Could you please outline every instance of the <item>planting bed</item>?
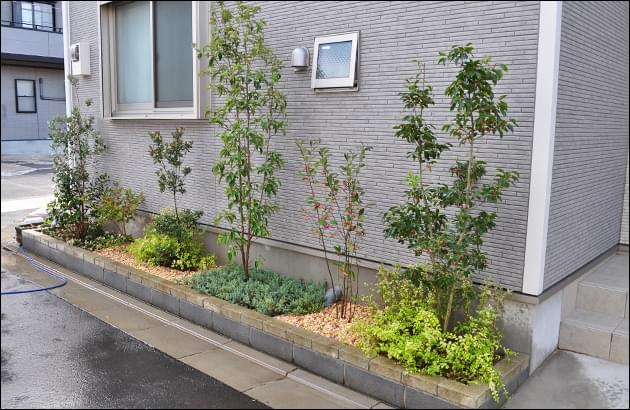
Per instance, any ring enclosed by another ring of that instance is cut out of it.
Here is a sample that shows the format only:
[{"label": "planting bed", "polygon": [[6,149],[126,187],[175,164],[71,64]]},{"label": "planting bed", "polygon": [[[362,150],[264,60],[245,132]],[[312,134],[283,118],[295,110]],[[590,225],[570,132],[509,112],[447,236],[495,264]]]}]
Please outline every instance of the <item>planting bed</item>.
[{"label": "planting bed", "polygon": [[[490,396],[488,385],[468,385],[440,377],[405,374],[401,366],[384,357],[368,358],[358,348],[292,325],[281,319],[270,317],[211,296],[204,295],[190,288],[115,261],[103,255],[77,248],[34,230],[23,231],[22,246],[28,251],[48,259],[80,274],[84,275],[193,322],[206,327],[286,361],[290,362],[328,379],[396,406],[406,408],[495,408],[499,406]],[[515,358],[498,362],[495,366],[501,373],[509,391],[513,392],[529,375],[529,356],[518,353]],[[314,314],[330,315],[330,310]]]}]

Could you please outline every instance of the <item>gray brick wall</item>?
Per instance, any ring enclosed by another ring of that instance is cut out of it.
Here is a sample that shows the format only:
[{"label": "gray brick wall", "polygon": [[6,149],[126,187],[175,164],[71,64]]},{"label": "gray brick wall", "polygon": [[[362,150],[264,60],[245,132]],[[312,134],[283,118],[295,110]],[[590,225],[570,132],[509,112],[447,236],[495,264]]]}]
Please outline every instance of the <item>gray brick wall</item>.
[{"label": "gray brick wall", "polygon": [[580,267],[618,243],[619,238],[625,175],[622,168],[627,164],[628,151],[628,2],[563,2],[556,133],[549,219],[548,241],[544,282],[545,289],[567,276]]},{"label": "gray brick wall", "polygon": [[[276,139],[273,146],[284,154],[285,168],[280,174],[282,185],[278,199],[282,210],[271,219],[272,238],[277,240],[310,247],[318,247],[302,217],[304,198],[303,183],[298,174],[301,165],[294,142],[296,138],[322,138],[340,158],[340,152],[364,142],[373,146],[364,175],[367,204],[367,236],[359,255],[369,260],[408,263],[414,259],[404,247],[383,237],[382,215],[388,208],[402,201],[406,173],[415,167],[406,158],[408,146],[394,139],[392,128],[402,117],[398,93],[402,91],[406,79],[415,75],[415,58],[427,62],[427,77],[434,87],[437,105],[430,118],[439,126],[450,116],[443,92],[454,71],[441,69],[436,64],[438,51],[470,41],[477,47],[479,54],[491,54],[496,62],[509,64],[510,70],[497,92],[509,95],[511,113],[519,122],[519,128],[502,142],[492,139],[480,144],[479,156],[495,166],[519,170],[522,181],[505,195],[505,203],[499,206],[498,226],[486,240],[490,263],[489,274],[510,288],[521,289],[528,200],[531,141],[533,119],[539,6],[536,2],[263,2],[262,14],[267,20],[266,36],[269,44],[285,63],[282,86],[288,96],[288,135]],[[181,205],[205,211],[204,222],[211,223],[215,212],[225,206],[225,197],[210,170],[220,146],[216,131],[204,121],[140,120],[103,120],[101,127],[110,150],[103,156],[102,167],[112,176],[121,180],[123,184],[146,193],[145,208],[151,212],[170,205],[169,198],[158,192],[152,165],[147,152],[149,144],[148,131],[158,129],[169,133],[177,124],[187,127],[186,136],[194,141],[194,151],[188,160],[193,168],[188,191]],[[304,45],[312,52],[314,36],[343,33],[360,30],[359,92],[314,93],[310,87],[310,72],[296,73],[289,67],[291,50]],[[94,45],[97,41],[96,6],[90,2],[71,2],[71,36],[73,41],[88,40],[92,46],[92,75],[81,84],[81,95],[98,96],[99,72]],[[435,168],[435,181],[445,181],[448,177],[446,167]],[[456,149],[444,159],[452,160],[462,153]]]},{"label": "gray brick wall", "polygon": [[[629,244],[629,216],[628,218],[629,210],[629,165],[627,161],[625,184],[625,189],[623,207],[623,211],[621,224],[620,243],[627,245]],[[628,158],[625,159],[628,160]]]}]

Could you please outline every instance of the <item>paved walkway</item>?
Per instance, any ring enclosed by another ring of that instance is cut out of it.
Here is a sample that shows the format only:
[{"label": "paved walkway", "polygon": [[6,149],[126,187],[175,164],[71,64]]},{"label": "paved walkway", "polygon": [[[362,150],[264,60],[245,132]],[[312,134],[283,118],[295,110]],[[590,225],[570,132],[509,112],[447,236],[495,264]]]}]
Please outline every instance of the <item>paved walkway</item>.
[{"label": "paved walkway", "polygon": [[505,406],[505,408],[521,409],[530,408],[542,409],[555,408],[589,409],[616,409],[629,408],[629,367],[624,365],[576,353],[565,351],[557,351],[549,358],[534,373],[519,389]]},{"label": "paved walkway", "polygon": [[[178,360],[273,408],[391,408],[376,400],[348,389],[262,353],[139,301],[127,295],[114,290],[41,259],[37,259],[53,267],[71,279],[68,285],[50,292],[94,316]],[[43,285],[48,285],[57,281],[34,269],[19,256],[3,253],[3,267],[19,273],[22,278]]]}]

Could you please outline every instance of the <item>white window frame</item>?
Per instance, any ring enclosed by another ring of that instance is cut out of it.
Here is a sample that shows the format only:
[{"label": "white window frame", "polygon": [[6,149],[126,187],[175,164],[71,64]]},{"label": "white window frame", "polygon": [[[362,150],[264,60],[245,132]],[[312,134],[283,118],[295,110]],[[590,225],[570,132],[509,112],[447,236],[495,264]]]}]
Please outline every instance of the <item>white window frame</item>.
[{"label": "white window frame", "polygon": [[[354,88],[358,84],[357,67],[359,43],[359,32],[344,34],[315,37],[314,46],[312,70],[311,88],[315,89],[336,88]],[[322,44],[338,43],[347,41],[352,41],[351,60],[350,65],[349,76],[344,78],[320,79],[316,78],[318,61],[319,47]]]},{"label": "white window frame", "polygon": [[[134,104],[118,104],[116,100],[117,96],[116,70],[115,27],[115,19],[114,2],[102,1],[97,3],[100,17],[99,24],[100,62],[102,83],[101,90],[103,113],[103,118],[120,119],[204,119],[206,110],[210,103],[208,84],[209,80],[202,72],[207,65],[207,59],[198,59],[191,45],[191,58],[193,58],[193,107],[155,107],[155,102]],[[209,26],[210,10],[207,1],[192,1],[192,38],[190,42],[202,47],[209,42]],[[153,1],[150,1],[151,19],[150,24],[151,34],[153,38]],[[153,99],[155,99],[155,83],[153,79]]]}]

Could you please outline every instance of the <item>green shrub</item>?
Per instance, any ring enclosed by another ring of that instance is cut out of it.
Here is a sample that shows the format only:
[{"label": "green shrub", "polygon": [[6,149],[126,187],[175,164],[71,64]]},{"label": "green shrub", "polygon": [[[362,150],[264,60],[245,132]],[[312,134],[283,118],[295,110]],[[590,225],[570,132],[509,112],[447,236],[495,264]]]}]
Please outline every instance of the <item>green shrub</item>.
[{"label": "green shrub", "polygon": [[171,209],[165,209],[160,212],[160,214],[155,216],[151,224],[148,229],[160,234],[167,235],[176,238],[181,241],[190,240],[198,230],[197,223],[203,214],[203,211],[196,211],[185,209],[179,211],[179,218]]},{"label": "green shrub", "polygon": [[175,237],[151,231],[143,237],[135,241],[128,249],[138,260],[146,262],[153,265],[170,267],[181,270],[189,270],[206,269],[216,267],[214,255],[204,256],[203,251],[202,243],[199,237],[195,235],[190,240],[182,241]]},{"label": "green shrub", "polygon": [[110,248],[123,245],[133,242],[133,238],[129,235],[124,235],[112,233],[104,233],[100,235],[93,238],[88,238],[83,242],[82,247],[89,250],[96,250],[101,249]]},{"label": "green shrub", "polygon": [[66,116],[55,115],[49,123],[49,133],[51,140],[51,155],[53,162],[54,199],[47,205],[48,217],[45,224],[59,231],[64,231],[62,235],[69,239],[75,239],[81,242],[88,238],[93,226],[97,221],[96,208],[107,182],[108,178],[106,174],[96,174],[94,165],[105,148],[102,137],[94,125],[94,117],[85,113],[93,103],[90,99],[84,102],[87,110],[82,108],[83,104],[79,101],[78,78],[69,75],[68,79],[73,89],[72,94],[74,98],[70,115]]},{"label": "green shrub", "polygon": [[[500,357],[497,352],[501,349],[501,334],[496,329],[496,322],[499,316],[499,309],[495,300],[496,295],[489,287],[482,288],[479,294],[479,304],[476,311],[450,331],[443,331],[438,317],[430,307],[431,294],[403,274],[398,267],[392,270],[381,268],[379,272],[378,292],[383,304],[382,309],[373,303],[373,311],[369,322],[357,322],[350,330],[358,335],[357,344],[367,355],[384,354],[400,363],[408,372],[443,376],[465,383],[488,383],[493,399],[498,400],[500,393],[508,395],[500,373],[492,366]],[[507,356],[513,353],[505,349]]]},{"label": "green shrub", "polygon": [[138,260],[146,262],[153,265],[164,266],[172,266],[173,261],[177,259],[177,255],[179,246],[177,239],[173,237],[166,235],[154,233],[150,233],[136,240],[128,249]]},{"label": "green shrub", "polygon": [[215,257],[211,255],[204,255],[203,243],[201,236],[201,231],[196,225],[203,212],[185,209],[179,211],[179,217],[171,210],[162,210],[159,215],[155,216],[152,222],[148,225],[144,236],[136,241],[129,250],[137,259],[154,265],[170,267],[181,270],[187,270],[210,269],[216,267]]},{"label": "green shrub", "polygon": [[132,190],[121,188],[119,181],[114,181],[113,185],[106,188],[103,193],[97,206],[96,211],[100,222],[105,223],[112,220],[117,225],[118,231],[121,235],[126,236],[126,223],[133,219],[140,204],[144,199],[144,195],[141,191],[138,195],[134,194]]},{"label": "green shrub", "polygon": [[229,265],[207,272],[195,274],[190,280],[189,284],[194,289],[239,305],[254,309],[259,312],[271,316],[283,314],[304,314],[316,312],[323,308],[325,288],[323,284],[283,277],[273,272],[263,270],[256,268],[250,268],[250,278],[246,283],[243,279],[244,275],[243,268],[237,265]]}]

